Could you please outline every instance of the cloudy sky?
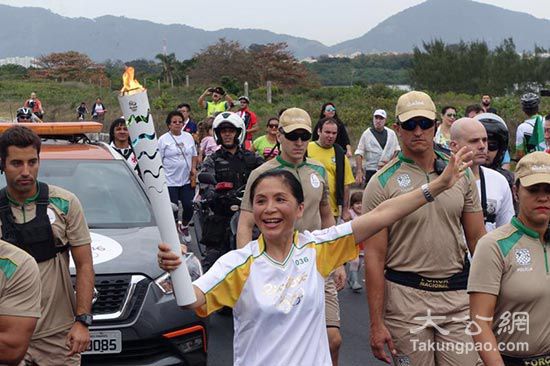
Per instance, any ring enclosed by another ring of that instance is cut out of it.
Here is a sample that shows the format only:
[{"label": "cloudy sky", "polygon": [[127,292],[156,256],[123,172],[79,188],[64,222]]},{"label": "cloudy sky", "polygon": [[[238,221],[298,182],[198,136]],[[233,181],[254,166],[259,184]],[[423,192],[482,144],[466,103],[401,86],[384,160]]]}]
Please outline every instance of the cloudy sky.
[{"label": "cloudy sky", "polygon": [[[0,0],[0,4],[19,6],[31,6],[47,8],[63,16],[93,18],[107,14],[147,20],[165,24],[183,24],[207,30],[215,30],[228,27],[237,28],[258,28],[317,40],[329,45],[361,36],[386,18],[407,8],[423,2],[424,0],[252,0],[231,1],[209,0],[204,1],[192,0],[51,0]],[[478,1],[516,11],[526,12],[539,18],[550,19],[550,0],[479,0]],[[452,23],[452,13],[448,18]]]}]

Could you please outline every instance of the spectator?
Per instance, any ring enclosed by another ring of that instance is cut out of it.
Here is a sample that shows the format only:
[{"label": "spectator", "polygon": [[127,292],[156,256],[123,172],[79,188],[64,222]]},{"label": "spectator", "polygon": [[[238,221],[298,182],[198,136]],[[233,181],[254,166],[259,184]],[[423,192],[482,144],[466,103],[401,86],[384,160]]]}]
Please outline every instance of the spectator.
[{"label": "spectator", "polygon": [[158,147],[164,170],[171,202],[178,205],[178,201],[181,202],[183,209],[182,216],[182,220],[178,221],[178,213],[174,211],[174,219],[176,220],[178,229],[183,236],[185,241],[190,241],[187,225],[193,214],[192,202],[195,191],[195,180],[197,173],[197,163],[198,161],[196,147],[193,137],[189,133],[182,131],[183,127],[183,115],[177,111],[172,111],[167,116],[165,121],[169,131],[161,136],[158,141]]},{"label": "spectator", "polygon": [[92,116],[92,120],[95,121],[103,123],[104,122],[105,114],[107,110],[101,99],[101,98],[98,97],[95,102],[92,106],[91,112]]},{"label": "spectator", "polygon": [[441,111],[442,122],[437,129],[434,139],[435,143],[439,149],[446,153],[450,153],[450,130],[451,126],[457,117],[456,108],[452,106],[444,106]]},{"label": "spectator", "polygon": [[544,150],[548,153],[550,153],[550,114],[546,115],[544,123],[544,134],[546,146],[546,150]]},{"label": "spectator", "polygon": [[[496,109],[491,106],[492,99],[490,95],[486,94],[484,94],[483,96],[482,94],[481,103],[482,113],[491,113],[498,114]],[[466,115],[466,117],[468,117],[473,118],[471,117]]]},{"label": "spectator", "polygon": [[111,147],[121,155],[125,159],[127,163],[138,176],[141,176],[138,167],[138,161],[133,150],[126,122],[124,118],[118,118],[112,122],[109,131],[109,142]]},{"label": "spectator", "polygon": [[76,108],[77,114],[77,119],[80,121],[85,120],[85,116],[89,113],[87,106],[85,102],[81,102],[81,103],[77,109]]},{"label": "spectator", "polygon": [[472,118],[479,114],[484,113],[482,108],[480,105],[476,104],[471,104],[473,105],[468,105],[465,110],[465,117]]},{"label": "spectator", "polygon": [[32,113],[36,115],[39,119],[43,119],[44,110],[43,110],[41,101],[36,97],[36,93],[32,92],[29,99],[25,101],[24,107],[29,108],[31,109]]},{"label": "spectator", "polygon": [[[346,155],[350,158],[352,157],[351,145],[348,133],[343,121],[341,121],[337,113],[335,105],[331,101],[323,104],[321,108],[319,120],[326,118],[334,118],[338,124],[338,136],[336,142],[339,145],[346,151]],[[314,129],[312,139],[314,141],[318,140],[318,126],[319,122],[318,122]]]},{"label": "spectator", "polygon": [[[205,90],[198,99],[198,103],[201,108],[206,109],[207,113],[207,117],[215,116],[216,113],[227,111],[233,107],[233,100],[229,95],[225,93],[224,89],[221,87],[212,88],[212,87]],[[211,95],[213,101],[206,101],[205,99],[207,95]],[[225,100],[221,99],[225,96]]]},{"label": "spectator", "polygon": [[249,98],[245,96],[239,97],[240,109],[236,112],[243,120],[245,124],[246,128],[246,133],[244,147],[245,149],[250,150],[251,148],[253,136],[259,129],[259,127],[257,124],[257,119],[256,114],[249,109],[250,102]]},{"label": "spectator", "polygon": [[220,145],[218,145],[214,137],[213,129],[213,125],[214,117],[209,117],[203,121],[199,125],[198,131],[198,136],[200,141],[199,162],[202,162],[205,158],[209,156],[220,148]]},{"label": "spectator", "polygon": [[251,151],[256,152],[261,156],[267,161],[277,156],[279,153],[277,137],[277,133],[279,124],[279,119],[276,117],[272,117],[268,119],[267,126],[266,134],[255,139],[252,145]]},{"label": "spectator", "polygon": [[361,136],[358,146],[355,152],[356,160],[356,183],[359,184],[367,183],[374,174],[394,157],[400,149],[398,140],[396,134],[392,129],[385,127],[387,113],[382,109],[377,109],[373,115],[373,128],[369,127]]},{"label": "spectator", "polygon": [[183,129],[181,130],[191,134],[196,142],[201,142],[198,138],[197,124],[191,119],[191,106],[186,103],[182,103],[177,106],[176,110],[180,112],[184,116]]}]

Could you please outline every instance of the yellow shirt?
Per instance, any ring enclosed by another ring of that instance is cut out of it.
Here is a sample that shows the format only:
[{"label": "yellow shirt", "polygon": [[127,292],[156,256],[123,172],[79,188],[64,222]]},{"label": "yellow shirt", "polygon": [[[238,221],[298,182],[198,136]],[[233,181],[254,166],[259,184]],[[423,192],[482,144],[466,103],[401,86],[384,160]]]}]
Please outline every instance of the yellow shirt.
[{"label": "yellow shirt", "polygon": [[[329,187],[329,202],[334,216],[339,216],[338,206],[336,199],[336,159],[334,147],[328,148],[321,147],[317,142],[310,142],[307,151],[307,156],[321,163],[325,167],[327,174],[327,179]],[[344,185],[349,185],[354,183],[355,181],[348,158],[344,155]]]}]

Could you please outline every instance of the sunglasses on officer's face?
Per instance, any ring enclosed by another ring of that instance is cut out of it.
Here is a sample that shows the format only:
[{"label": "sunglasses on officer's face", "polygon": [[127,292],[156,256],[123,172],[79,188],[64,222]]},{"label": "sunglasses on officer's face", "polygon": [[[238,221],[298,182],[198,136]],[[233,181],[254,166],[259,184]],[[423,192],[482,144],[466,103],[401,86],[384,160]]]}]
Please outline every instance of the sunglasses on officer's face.
[{"label": "sunglasses on officer's face", "polygon": [[281,131],[285,138],[291,141],[298,141],[296,140],[300,139],[303,141],[308,141],[311,139],[312,135],[310,132],[306,131],[298,132],[297,130],[287,133],[285,133],[282,129]]},{"label": "sunglasses on officer's face", "polygon": [[429,129],[433,127],[435,123],[434,121],[426,118],[421,119],[417,119],[413,118],[403,122],[400,122],[400,127],[405,130],[410,131],[414,131],[418,125],[422,130],[426,130]]}]

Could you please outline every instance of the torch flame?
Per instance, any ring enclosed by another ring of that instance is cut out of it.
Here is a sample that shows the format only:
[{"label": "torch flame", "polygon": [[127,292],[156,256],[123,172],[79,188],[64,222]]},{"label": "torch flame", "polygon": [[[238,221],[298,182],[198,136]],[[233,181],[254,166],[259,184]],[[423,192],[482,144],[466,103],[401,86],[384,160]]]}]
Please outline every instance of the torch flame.
[{"label": "torch flame", "polygon": [[134,68],[130,66],[125,68],[125,71],[122,77],[123,81],[123,86],[121,90],[121,95],[130,95],[142,92],[146,89],[142,87],[142,86],[134,77]]}]

